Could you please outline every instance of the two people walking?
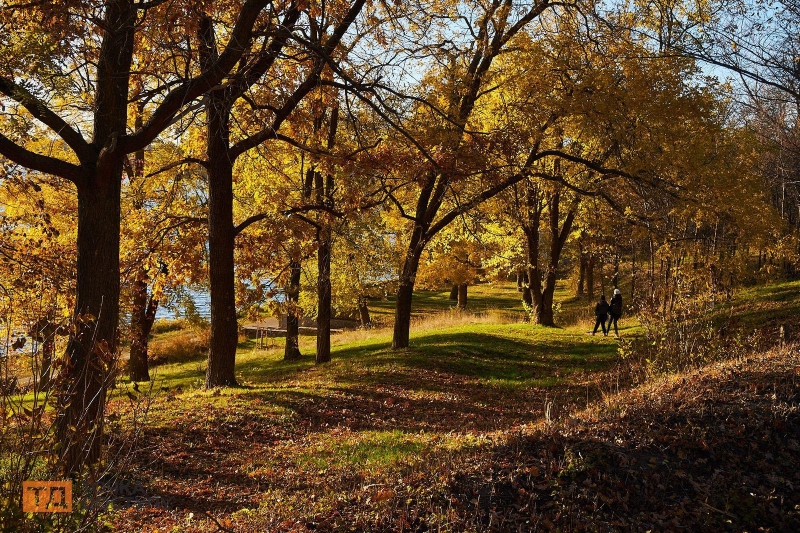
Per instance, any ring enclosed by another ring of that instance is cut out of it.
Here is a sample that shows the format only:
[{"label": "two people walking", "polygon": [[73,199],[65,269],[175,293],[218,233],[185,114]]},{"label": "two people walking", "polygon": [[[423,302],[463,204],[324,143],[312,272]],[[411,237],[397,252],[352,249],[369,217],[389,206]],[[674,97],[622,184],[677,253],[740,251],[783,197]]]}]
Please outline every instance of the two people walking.
[{"label": "two people walking", "polygon": [[617,323],[622,313],[622,300],[621,291],[615,287],[611,303],[607,302],[604,294],[596,305],[595,310],[596,321],[592,335],[596,334],[598,327],[602,327],[603,336],[607,336],[613,323],[615,334],[618,338],[619,336]]}]

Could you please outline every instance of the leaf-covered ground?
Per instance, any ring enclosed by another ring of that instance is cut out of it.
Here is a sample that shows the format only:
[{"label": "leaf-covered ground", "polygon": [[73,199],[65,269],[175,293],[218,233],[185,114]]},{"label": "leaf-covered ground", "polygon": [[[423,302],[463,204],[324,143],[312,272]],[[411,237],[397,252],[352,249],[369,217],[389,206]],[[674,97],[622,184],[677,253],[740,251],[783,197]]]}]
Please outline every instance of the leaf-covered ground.
[{"label": "leaf-covered ground", "polygon": [[[614,339],[588,336],[584,328],[548,329],[526,325],[467,322],[419,330],[412,339],[413,348],[399,353],[390,350],[388,334],[379,333],[337,342],[332,363],[318,368],[309,360],[288,364],[280,360],[280,350],[239,352],[240,388],[205,391],[196,387],[203,373],[201,361],[163,367],[136,453],[129,460],[115,487],[114,509],[104,518],[109,529],[125,531],[800,531],[800,415],[800,352],[797,347],[744,350],[748,355],[636,385],[638,375],[619,359]],[[779,323],[800,331],[797,283],[747,295],[735,312],[744,328],[760,328],[771,340]],[[125,414],[129,399],[112,401],[112,410]]]}]

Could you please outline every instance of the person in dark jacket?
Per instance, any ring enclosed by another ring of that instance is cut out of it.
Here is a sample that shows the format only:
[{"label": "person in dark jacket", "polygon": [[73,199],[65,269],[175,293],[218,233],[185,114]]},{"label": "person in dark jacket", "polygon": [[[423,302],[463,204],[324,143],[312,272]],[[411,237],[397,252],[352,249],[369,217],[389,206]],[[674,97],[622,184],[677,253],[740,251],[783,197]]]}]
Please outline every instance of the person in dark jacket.
[{"label": "person in dark jacket", "polygon": [[610,319],[608,325],[608,330],[610,333],[610,330],[613,323],[616,337],[619,337],[617,323],[622,314],[622,300],[621,291],[617,288],[614,289],[614,294],[609,305]]},{"label": "person in dark jacket", "polygon": [[596,305],[595,309],[596,323],[592,335],[595,335],[599,326],[601,326],[604,336],[607,336],[606,320],[608,319],[609,306],[604,295],[602,295],[600,301]]}]

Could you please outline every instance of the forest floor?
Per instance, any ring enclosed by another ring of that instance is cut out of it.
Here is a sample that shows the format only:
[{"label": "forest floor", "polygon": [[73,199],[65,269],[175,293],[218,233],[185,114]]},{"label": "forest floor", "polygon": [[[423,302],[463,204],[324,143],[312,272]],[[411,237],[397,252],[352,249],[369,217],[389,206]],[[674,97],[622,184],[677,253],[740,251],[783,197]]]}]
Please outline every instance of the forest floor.
[{"label": "forest floor", "polygon": [[[800,354],[795,344],[773,347],[777,324],[791,323],[791,331],[800,331],[800,283],[785,283],[743,292],[734,304],[737,328],[759,332],[760,343],[726,358],[681,373],[653,376],[620,355],[616,338],[587,335],[588,323],[562,328],[544,328],[512,322],[507,313],[446,313],[416,322],[409,350],[391,351],[389,330],[345,333],[335,338],[332,363],[316,367],[308,344],[304,361],[284,363],[280,348],[261,350],[244,341],[237,356],[238,388],[202,390],[204,361],[199,358],[155,367],[153,388],[132,400],[120,386],[110,403],[109,433],[124,436],[138,449],[121,464],[105,525],[119,531],[653,531],[800,531],[800,415]],[[148,411],[146,421],[133,433],[129,424],[133,405]],[[624,319],[623,341],[639,330]]]}]

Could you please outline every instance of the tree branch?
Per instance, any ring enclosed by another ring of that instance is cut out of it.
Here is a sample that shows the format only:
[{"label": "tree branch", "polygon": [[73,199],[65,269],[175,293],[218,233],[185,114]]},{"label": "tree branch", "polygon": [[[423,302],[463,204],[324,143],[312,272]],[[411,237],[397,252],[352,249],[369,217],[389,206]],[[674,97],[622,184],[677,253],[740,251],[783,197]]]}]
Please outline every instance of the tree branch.
[{"label": "tree branch", "polygon": [[0,76],[0,91],[8,97],[22,105],[33,117],[47,126],[61,138],[73,151],[81,162],[85,163],[94,155],[92,149],[79,132],[74,129],[40,100],[24,88],[5,76]]},{"label": "tree branch", "polygon": [[86,183],[86,179],[81,167],[52,157],[40,155],[21,147],[0,133],[0,154],[12,161],[29,169],[61,177],[72,182],[79,188],[83,187]]},{"label": "tree branch", "polygon": [[166,96],[147,122],[140,130],[131,135],[127,135],[119,139],[119,146],[126,154],[147,147],[171,122],[175,114],[185,105],[217,85],[235,66],[250,44],[254,24],[262,10],[270,0],[247,0],[241,10],[226,47],[215,62],[206,70],[196,77],[186,81],[170,92]]}]

